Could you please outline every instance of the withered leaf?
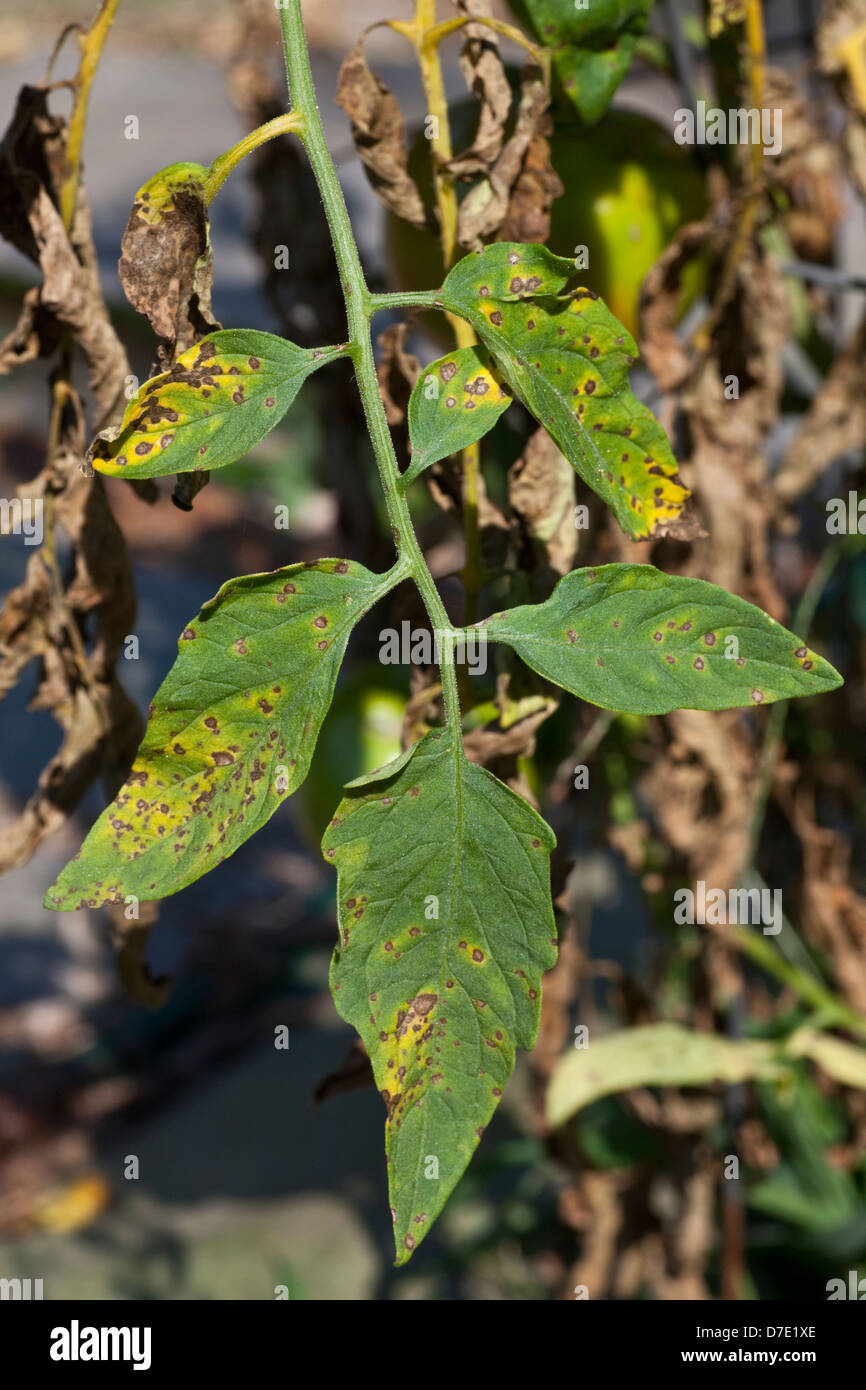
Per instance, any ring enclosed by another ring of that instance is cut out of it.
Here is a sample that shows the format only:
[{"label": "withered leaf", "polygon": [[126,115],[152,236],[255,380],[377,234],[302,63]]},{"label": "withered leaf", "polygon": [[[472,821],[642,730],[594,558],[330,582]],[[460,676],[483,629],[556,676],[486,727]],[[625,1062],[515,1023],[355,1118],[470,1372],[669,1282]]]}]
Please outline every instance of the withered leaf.
[{"label": "withered leaf", "polygon": [[541,69],[531,59],[524,67],[521,78],[521,91],[514,130],[489,173],[472,188],[461,203],[458,224],[458,242],[468,250],[479,250],[486,240],[497,235],[508,217],[513,190],[524,169],[524,162],[533,140],[543,129],[542,125],[549,103],[549,93]]},{"label": "withered leaf", "polygon": [[[59,408],[46,468],[26,485],[26,495],[45,504],[46,538],[59,526],[69,541],[69,562],[62,578],[42,550],[30,556],[24,581],[8,595],[0,617],[0,696],[10,690],[33,661],[38,662],[37,686],[30,708],[51,712],[63,731],[62,745],[40,774],[36,789],[0,837],[0,871],[24,863],[44,839],[62,825],[100,772],[110,785],[131,758],[140,733],[139,715],[120,685],[114,667],[126,634],[134,628],[135,608],[131,571],[123,537],[106,503],[102,481],[82,475],[85,431],[83,405],[63,365],[54,370],[52,385]],[[123,400],[123,384],[131,371],[102,297],[86,196],[80,188],[68,231],[58,207],[58,191],[67,172],[65,123],[47,111],[47,88],[24,88],[0,150],[0,232],[41,267],[43,282],[26,294],[17,325],[0,348],[0,374],[22,362],[78,348],[87,364],[97,428],[110,424]]]},{"label": "withered leaf", "polygon": [[550,235],[550,210],[554,201],[564,193],[564,186],[552,164],[548,135],[552,127],[549,114],[545,112],[527,148],[520,173],[512,189],[506,217],[499,234],[502,239],[523,242],[547,243]]},{"label": "withered leaf", "polygon": [[578,532],[574,525],[575,471],[544,427],[539,427],[529,439],[522,455],[510,468],[508,478],[509,503],[522,531],[536,552],[534,559],[543,571],[546,567],[560,576],[572,569],[577,551]]},{"label": "withered leaf", "polygon": [[64,120],[50,113],[47,104],[47,92],[44,88],[24,85],[19,92],[14,112],[0,146],[0,235],[35,263],[40,264],[40,244],[33,224],[31,205],[34,192],[37,188],[45,189],[56,202],[62,181],[67,169]]},{"label": "withered leaf", "polygon": [[[460,58],[460,67],[469,89],[479,104],[478,126],[472,147],[448,162],[448,169],[456,178],[467,178],[487,173],[501,153],[506,125],[512,103],[512,92],[500,54],[495,33],[481,24],[470,24],[465,27],[465,41]],[[490,0],[454,0],[456,8],[467,16],[491,16]]]},{"label": "withered leaf", "polygon": [[430,218],[417,187],[407,170],[408,158],[403,117],[398,103],[392,92],[369,68],[363,50],[363,45],[360,41],[349,53],[340,70],[336,99],[338,104],[349,116],[355,144],[374,190],[389,209],[418,228],[429,226]]},{"label": "withered leaf", "polygon": [[408,350],[406,345],[409,334],[409,324],[403,322],[389,326],[377,338],[382,353],[377,369],[379,388],[389,426],[398,426],[404,422],[411,392],[421,370],[419,359]]},{"label": "withered leaf", "polygon": [[138,191],[122,241],[119,274],[126,296],[135,309],[147,316],[156,334],[171,343],[174,356],[182,352],[200,337],[219,328],[211,313],[213,263],[205,185],[208,171],[201,165],[183,162],[164,169]]}]

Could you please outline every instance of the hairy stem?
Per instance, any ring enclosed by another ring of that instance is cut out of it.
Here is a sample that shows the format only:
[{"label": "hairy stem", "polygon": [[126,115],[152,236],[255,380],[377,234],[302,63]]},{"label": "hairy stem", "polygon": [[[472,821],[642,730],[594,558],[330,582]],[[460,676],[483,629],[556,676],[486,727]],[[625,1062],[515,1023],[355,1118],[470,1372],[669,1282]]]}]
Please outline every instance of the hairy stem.
[{"label": "hairy stem", "polygon": [[459,697],[449,638],[450,622],[416,537],[407,502],[399,486],[399,468],[379,391],[369,321],[381,304],[382,296],[372,296],[368,290],[342,190],[326,141],[316,100],[303,22],[301,0],[290,0],[280,11],[291,102],[304,119],[303,140],[323,202],[342,285],[347,314],[349,346],[385,498],[400,567],[417,584],[434,631],[439,632],[443,653],[441,672],[446,721],[455,734],[455,748],[462,757]]}]

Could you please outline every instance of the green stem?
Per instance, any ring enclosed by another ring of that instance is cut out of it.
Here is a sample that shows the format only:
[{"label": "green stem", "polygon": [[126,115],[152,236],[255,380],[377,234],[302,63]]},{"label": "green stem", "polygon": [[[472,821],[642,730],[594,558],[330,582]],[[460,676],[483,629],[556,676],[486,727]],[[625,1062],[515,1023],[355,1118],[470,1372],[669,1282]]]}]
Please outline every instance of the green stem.
[{"label": "green stem", "polygon": [[268,141],[284,133],[295,133],[302,136],[304,122],[300,113],[293,111],[277,117],[251,132],[228,151],[216,159],[210,167],[208,180],[205,186],[206,200],[209,206],[231,172],[244,158]]},{"label": "green stem", "polygon": [[429,291],[417,291],[369,294],[369,302],[373,313],[384,310],[406,308],[442,308],[441,290],[431,290]]},{"label": "green stem", "polygon": [[440,668],[447,725],[453,730],[456,756],[464,757],[460,729],[460,708],[454,663],[449,658],[451,625],[418,542],[406,500],[399,485],[400,472],[378,386],[370,328],[371,316],[394,296],[371,296],[364,276],[346,204],[324,134],[313,85],[300,0],[288,0],[280,9],[288,81],[292,103],[304,120],[303,140],[324,206],[344,294],[348,325],[349,354],[355,366],[357,382],[377,463],[398,557],[407,576],[411,575],[419,589],[432,626],[439,633],[444,652]]},{"label": "green stem", "polygon": [[796,993],[801,1000],[822,1013],[825,1026],[842,1026],[859,1038],[866,1039],[866,1019],[841,1001],[823,984],[789,961],[764,937],[749,927],[736,926],[733,933],[737,946],[755,962]]}]

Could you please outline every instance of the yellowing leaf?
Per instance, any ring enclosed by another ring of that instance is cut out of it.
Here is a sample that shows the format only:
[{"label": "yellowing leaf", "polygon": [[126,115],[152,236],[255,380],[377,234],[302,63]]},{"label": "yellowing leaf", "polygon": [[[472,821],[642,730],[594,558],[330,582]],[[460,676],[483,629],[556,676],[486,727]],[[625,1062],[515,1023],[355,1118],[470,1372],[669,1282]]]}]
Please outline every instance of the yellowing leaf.
[{"label": "yellowing leaf", "polygon": [[555,840],[550,829],[529,805],[482,767],[467,763],[449,731],[434,730],[395,761],[348,795],[340,804],[322,843],[325,858],[337,866],[340,940],[330,970],[336,1009],[362,1035],[387,1112],[386,1143],[398,1265],[404,1263],[423,1239],[472,1156],[514,1066],[515,1048],[533,1046],[539,1019],[542,973],[555,962],[555,928],[549,886],[549,856]]},{"label": "yellowing leaf", "polygon": [[180,890],[217,865],[249,838],[305,778],[352,627],[394,582],[390,575],[376,576],[354,561],[323,560],[231,580],[186,628],[179,639],[177,661],[153,700],[145,737],[125,785],[93,827],[82,848],[48,892],[44,906],[58,910],[92,907],[134,895],[143,901],[162,898]]},{"label": "yellowing leaf", "polygon": [[99,472],[130,478],[148,478],[195,470],[213,470],[240,459],[277,424],[291,404],[307,376],[342,353],[343,348],[303,349],[272,334],[246,330],[227,330],[214,333],[179,356],[172,369],[143,384],[127,408],[120,426],[99,434],[87,456]]},{"label": "yellowing leaf", "polygon": [[455,351],[434,362],[418,377],[411,394],[408,409],[408,421],[412,452],[411,464],[401,478],[404,487],[430,465],[475,443],[493,426],[512,401],[511,393],[491,364],[489,354],[483,349],[473,346]]},{"label": "yellowing leaf", "polygon": [[635,341],[596,295],[584,288],[565,293],[575,271],[571,262],[535,245],[499,242],[461,260],[448,275],[440,295],[443,306],[470,322],[515,393],[548,431],[584,481],[611,507],[623,529],[636,540],[665,535],[688,539],[699,531],[695,519],[684,512],[689,493],[677,477],[677,464],[662,426],[631,391],[627,372],[638,361]]}]

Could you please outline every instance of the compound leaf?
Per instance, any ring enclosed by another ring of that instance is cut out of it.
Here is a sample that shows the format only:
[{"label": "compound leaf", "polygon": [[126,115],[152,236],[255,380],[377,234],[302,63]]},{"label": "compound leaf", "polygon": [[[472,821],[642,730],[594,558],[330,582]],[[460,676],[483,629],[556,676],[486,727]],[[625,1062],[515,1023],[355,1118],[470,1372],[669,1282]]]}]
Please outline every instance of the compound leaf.
[{"label": "compound leaf", "polygon": [[715,710],[768,703],[784,698],[817,694],[838,687],[843,680],[828,662],[755,606],[703,580],[668,575],[649,565],[612,564],[594,569],[578,569],[565,576],[545,603],[518,607],[478,624],[490,640],[507,642],[534,671],[574,694],[601,707],[637,714],[664,714],[680,708]]},{"label": "compound leaf", "polygon": [[658,1023],[617,1031],[591,1041],[586,1049],[571,1049],[560,1061],[552,1077],[546,1103],[548,1121],[558,1127],[584,1107],[607,1095],[643,1086],[696,1087],[720,1081],[731,1085],[754,1079],[771,1079],[785,1073],[777,1043],[763,1040],[734,1040],[689,1030],[673,1023]]},{"label": "compound leaf", "polygon": [[273,334],[249,330],[218,330],[180,355],[172,369],[143,384],[128,406],[120,426],[102,432],[94,442],[87,456],[99,472],[131,478],[147,478],[225,466],[242,457],[268,434],[289,408],[305,379],[320,366],[342,354],[343,348],[304,349]]},{"label": "compound leaf", "polygon": [[351,630],[367,610],[394,582],[387,576],[376,576],[354,562],[329,559],[235,579],[227,583],[180,635],[177,660],[153,700],[144,739],[126,783],[95,824],[81,849],[46,895],[45,906],[61,911],[92,906],[134,895],[148,901],[175,893],[227,858],[262,825],[306,776]]},{"label": "compound leaf", "polygon": [[589,5],[579,7],[568,0],[519,0],[517,8],[542,43],[552,49],[554,65],[561,84],[584,121],[591,124],[601,117],[628,70],[638,41],[646,27],[652,0],[592,0]]},{"label": "compound leaf", "polygon": [[516,1047],[531,1048],[538,1028],[542,973],[555,962],[555,927],[550,896],[549,855],[556,841],[549,827],[526,802],[481,767],[467,762],[448,731],[432,730],[415,746],[409,759],[395,760],[393,777],[353,791],[341,802],[323,840],[324,857],[338,869],[339,942],[330,971],[336,1010],[362,1035],[387,1112],[386,1133],[390,1193],[398,1265],[404,1263],[425,1236],[468,1163],[513,1068]]},{"label": "compound leaf", "polygon": [[430,465],[475,443],[485,435],[512,401],[511,393],[491,364],[490,355],[482,348],[470,345],[436,360],[418,377],[411,394],[408,407],[408,422],[412,453],[411,464],[401,479],[404,487]]},{"label": "compound leaf", "polygon": [[574,275],[573,263],[539,246],[503,242],[463,258],[448,275],[440,295],[444,307],[468,320],[494,357],[509,385],[548,431],[584,481],[611,507],[623,529],[636,540],[667,535],[688,538],[697,534],[697,523],[683,512],[689,493],[677,478],[677,464],[663,428],[631,392],[627,371],[638,361],[635,341],[594,292],[584,289],[565,292]]}]

